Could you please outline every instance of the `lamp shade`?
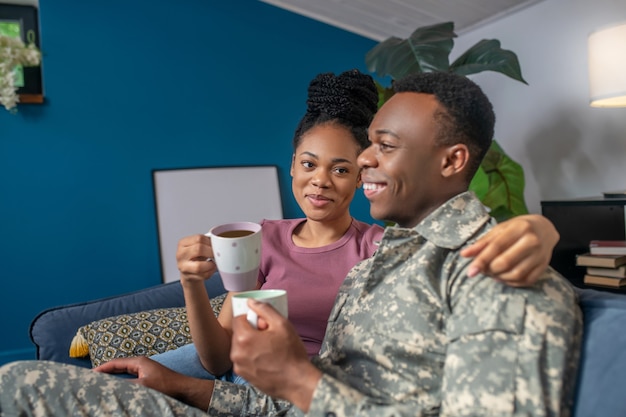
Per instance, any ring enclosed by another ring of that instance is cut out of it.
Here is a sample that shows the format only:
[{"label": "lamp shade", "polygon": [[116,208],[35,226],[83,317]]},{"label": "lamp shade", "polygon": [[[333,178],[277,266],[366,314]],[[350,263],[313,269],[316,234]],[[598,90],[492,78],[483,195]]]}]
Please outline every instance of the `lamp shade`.
[{"label": "lamp shade", "polygon": [[589,36],[588,43],[590,94],[590,106],[595,107],[626,107],[626,22],[594,32]]}]

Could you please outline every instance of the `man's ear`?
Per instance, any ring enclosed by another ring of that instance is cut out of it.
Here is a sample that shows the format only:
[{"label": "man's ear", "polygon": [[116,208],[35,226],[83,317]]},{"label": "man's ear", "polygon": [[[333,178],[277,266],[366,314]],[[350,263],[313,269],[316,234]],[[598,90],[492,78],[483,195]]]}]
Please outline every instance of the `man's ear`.
[{"label": "man's ear", "polygon": [[292,160],[290,170],[290,176],[293,177],[294,173],[295,156],[295,154],[292,155]]},{"label": "man's ear", "polygon": [[442,163],[441,171],[443,177],[450,177],[458,174],[465,170],[468,165],[470,156],[469,151],[466,145],[461,143],[459,143],[447,148]]}]

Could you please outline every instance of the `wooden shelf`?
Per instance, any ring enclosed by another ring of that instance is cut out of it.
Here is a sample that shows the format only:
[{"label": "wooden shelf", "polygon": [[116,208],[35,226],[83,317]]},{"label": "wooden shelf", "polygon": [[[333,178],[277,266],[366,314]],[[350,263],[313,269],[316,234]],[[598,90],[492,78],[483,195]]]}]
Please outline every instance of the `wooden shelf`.
[{"label": "wooden shelf", "polygon": [[44,102],[44,98],[42,94],[21,94],[19,95],[20,103],[35,104],[41,104]]},{"label": "wooden shelf", "polygon": [[553,251],[551,266],[559,272],[574,285],[581,288],[588,288],[604,291],[626,293],[626,288],[602,287],[584,284],[585,267],[576,266],[576,255],[589,252],[589,241],[596,239],[601,240],[626,240],[626,199],[620,198],[588,197],[547,201],[541,201],[542,214],[552,222],[560,235],[560,239]]}]

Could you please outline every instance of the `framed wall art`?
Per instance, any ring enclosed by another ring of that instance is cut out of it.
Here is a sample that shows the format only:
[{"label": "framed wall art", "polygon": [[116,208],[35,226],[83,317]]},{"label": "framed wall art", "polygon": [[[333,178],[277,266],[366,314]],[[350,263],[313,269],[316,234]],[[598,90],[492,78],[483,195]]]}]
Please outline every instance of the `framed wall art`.
[{"label": "framed wall art", "polygon": [[229,222],[244,221],[259,222],[264,219],[282,219],[283,214],[278,177],[277,166],[236,166],[234,167],[209,167],[153,170],[153,188],[155,203],[163,283],[179,280],[179,274],[176,262],[176,252],[178,241],[183,237],[197,233],[206,233],[213,226]]},{"label": "framed wall art", "polygon": [[[0,35],[15,37],[19,37],[25,44],[34,43],[40,50],[40,42],[38,20],[38,10],[33,6],[9,4],[0,3]],[[32,67],[17,67],[16,85],[19,87],[17,91],[20,97],[20,102],[25,103],[43,103],[43,98],[41,66]]]}]

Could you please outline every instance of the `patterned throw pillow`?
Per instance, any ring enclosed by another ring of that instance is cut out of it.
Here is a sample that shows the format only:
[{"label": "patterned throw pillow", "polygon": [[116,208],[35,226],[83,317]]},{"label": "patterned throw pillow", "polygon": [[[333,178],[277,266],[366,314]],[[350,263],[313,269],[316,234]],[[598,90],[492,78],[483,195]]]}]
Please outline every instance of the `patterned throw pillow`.
[{"label": "patterned throw pillow", "polygon": [[[136,356],[149,356],[177,348],[192,342],[185,307],[157,309],[111,317],[92,322],[79,328],[70,348],[70,357],[83,357],[89,355],[93,366],[95,367],[114,358]],[[214,314],[218,316],[226,294],[210,299]]]}]

